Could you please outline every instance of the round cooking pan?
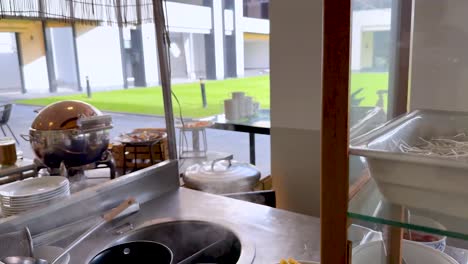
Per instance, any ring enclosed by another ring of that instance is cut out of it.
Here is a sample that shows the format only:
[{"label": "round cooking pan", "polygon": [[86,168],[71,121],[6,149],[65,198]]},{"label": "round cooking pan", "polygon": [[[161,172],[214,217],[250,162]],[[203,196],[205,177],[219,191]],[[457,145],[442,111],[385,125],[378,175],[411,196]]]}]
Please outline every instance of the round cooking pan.
[{"label": "round cooking pan", "polygon": [[114,246],[102,251],[91,260],[88,264],[118,264],[141,263],[171,264],[173,259],[173,253],[168,247],[160,243],[149,241],[135,241],[121,244]]}]

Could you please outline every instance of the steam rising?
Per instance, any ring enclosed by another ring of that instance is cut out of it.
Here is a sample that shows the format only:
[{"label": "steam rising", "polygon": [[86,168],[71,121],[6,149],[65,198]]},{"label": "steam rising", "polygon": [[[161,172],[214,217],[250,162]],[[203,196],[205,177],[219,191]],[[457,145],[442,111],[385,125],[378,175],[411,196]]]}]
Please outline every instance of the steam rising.
[{"label": "steam rising", "polygon": [[119,240],[118,243],[132,241],[147,240],[161,243],[169,247],[172,251],[174,255],[174,263],[178,263],[183,260],[195,254],[210,245],[215,244],[208,249],[194,260],[187,263],[221,263],[225,264],[236,263],[240,256],[240,241],[232,232],[220,226],[210,223],[198,221],[177,221],[149,226],[136,231]]}]

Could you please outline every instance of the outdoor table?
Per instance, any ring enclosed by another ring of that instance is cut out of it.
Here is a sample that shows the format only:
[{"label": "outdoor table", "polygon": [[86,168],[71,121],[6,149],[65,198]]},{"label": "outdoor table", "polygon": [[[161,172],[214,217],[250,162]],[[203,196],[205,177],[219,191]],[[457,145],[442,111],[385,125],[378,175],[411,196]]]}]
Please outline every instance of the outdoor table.
[{"label": "outdoor table", "polygon": [[[123,166],[123,174],[127,174],[127,160],[132,160],[133,168],[131,172],[137,171],[137,170],[143,168],[141,167],[139,168],[138,160],[145,160],[149,161],[150,165],[153,165],[162,161],[162,160],[155,160],[154,153],[159,153],[161,159],[163,159],[163,149],[161,144],[159,144],[164,138],[159,138],[155,140],[142,141],[134,142],[122,142],[123,146],[123,160],[124,158]],[[128,155],[131,158],[127,158]]]},{"label": "outdoor table", "polygon": [[233,131],[240,132],[249,133],[250,163],[255,165],[256,161],[255,152],[255,134],[270,135],[270,129],[271,125],[270,120],[270,109],[260,109],[257,114],[251,117],[233,121],[226,119],[224,114],[217,115],[205,118],[200,120],[206,121],[210,121],[214,123],[210,128],[216,129]]}]

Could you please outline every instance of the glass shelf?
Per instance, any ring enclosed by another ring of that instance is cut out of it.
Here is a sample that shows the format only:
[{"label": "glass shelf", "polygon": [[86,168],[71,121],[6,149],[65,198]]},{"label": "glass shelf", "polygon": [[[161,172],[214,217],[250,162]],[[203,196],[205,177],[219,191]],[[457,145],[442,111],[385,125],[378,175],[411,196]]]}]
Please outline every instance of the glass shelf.
[{"label": "glass shelf", "polygon": [[[418,209],[404,206],[392,203],[385,199],[377,187],[375,181],[371,178],[353,198],[349,201],[348,208],[348,217],[374,223],[393,226],[445,236],[459,239],[468,240],[468,219],[460,218],[426,210]],[[420,216],[430,219],[439,223],[445,228],[424,224],[418,224],[411,222],[411,217],[415,217]],[[408,218],[408,210],[410,213]]]}]

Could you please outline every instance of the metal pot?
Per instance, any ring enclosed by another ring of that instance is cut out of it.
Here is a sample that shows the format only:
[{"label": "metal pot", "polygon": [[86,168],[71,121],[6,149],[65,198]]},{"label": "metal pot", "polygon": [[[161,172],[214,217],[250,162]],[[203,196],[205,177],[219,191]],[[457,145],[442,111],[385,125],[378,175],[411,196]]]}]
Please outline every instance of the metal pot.
[{"label": "metal pot", "polygon": [[229,157],[193,165],[187,168],[183,176],[184,183],[186,187],[207,192],[219,194],[225,194],[252,191],[260,178],[260,171],[254,166],[247,163],[243,163],[233,160],[232,161],[232,155]]},{"label": "metal pot", "polygon": [[99,160],[109,144],[109,129],[112,129],[110,115],[104,115],[97,109],[91,105],[80,101],[61,101],[47,106],[41,110],[33,122],[29,131],[30,143],[38,159],[42,161],[48,168],[59,168],[62,162],[68,167],[75,167],[92,163]]},{"label": "metal pot", "polygon": [[168,247],[160,243],[152,241],[134,241],[117,245],[102,251],[89,262],[91,264],[115,264],[126,263],[124,264],[133,263],[148,263],[171,264],[173,260],[173,253]]}]

